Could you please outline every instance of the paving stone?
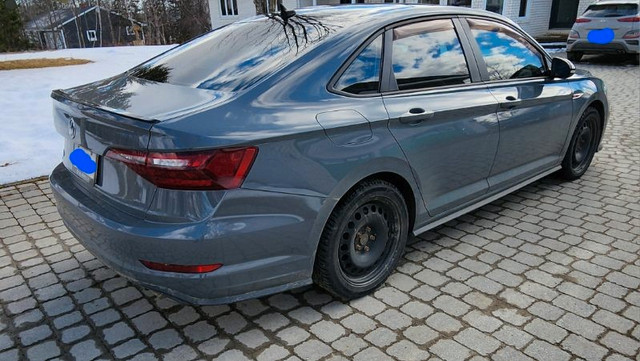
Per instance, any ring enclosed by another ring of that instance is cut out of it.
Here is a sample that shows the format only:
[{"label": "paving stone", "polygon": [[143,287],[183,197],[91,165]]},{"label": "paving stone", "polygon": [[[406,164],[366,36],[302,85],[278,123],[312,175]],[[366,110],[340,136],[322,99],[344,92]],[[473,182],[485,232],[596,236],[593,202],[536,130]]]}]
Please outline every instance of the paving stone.
[{"label": "paving stone", "polygon": [[398,336],[396,332],[390,330],[390,329],[383,327],[377,327],[372,331],[365,336],[364,339],[375,345],[379,347],[385,347],[393,343],[397,340]]},{"label": "paving stone", "polygon": [[199,322],[186,326],[183,330],[185,336],[190,340],[194,342],[197,342],[209,339],[217,334],[216,328],[212,325],[205,321],[199,321]]},{"label": "paving stone", "polygon": [[341,324],[345,327],[351,330],[356,333],[361,334],[366,333],[370,331],[376,327],[375,322],[366,316],[361,314],[353,314],[341,320]]},{"label": "paving stone", "polygon": [[294,352],[304,360],[315,361],[330,354],[332,350],[329,346],[317,340],[312,339],[304,342],[300,344],[294,348]]},{"label": "paving stone", "polygon": [[345,355],[349,357],[355,354],[369,345],[361,338],[353,334],[345,337],[341,337],[331,344],[332,347]]},{"label": "paving stone", "polygon": [[484,314],[476,310],[468,313],[462,319],[471,325],[481,331],[490,333],[494,331],[500,327],[504,323],[498,319]]},{"label": "paving stone", "polygon": [[462,324],[457,320],[446,314],[441,312],[438,312],[427,318],[426,323],[427,325],[436,330],[445,333],[453,332],[457,331],[462,328]]},{"label": "paving stone", "polygon": [[277,333],[277,337],[284,341],[287,345],[291,346],[296,345],[309,338],[310,334],[305,330],[297,326],[292,326],[282,330]]},{"label": "paving stone", "polygon": [[289,351],[283,347],[279,345],[272,345],[266,349],[261,353],[257,356],[257,361],[275,361],[280,360],[290,355]]},{"label": "paving stone", "polygon": [[534,340],[527,347],[524,352],[526,354],[537,360],[548,360],[561,361],[570,359],[570,354],[553,345],[541,340]]},{"label": "paving stone", "polygon": [[241,333],[235,336],[236,339],[247,347],[251,349],[255,349],[264,344],[270,341],[269,340],[262,331],[257,329],[254,329]]},{"label": "paving stone", "polygon": [[407,340],[402,340],[387,348],[387,353],[392,356],[399,360],[406,361],[421,361],[426,359],[430,356],[428,352],[421,349],[411,342]]},{"label": "paving stone", "polygon": [[[427,343],[439,337],[439,333],[435,331],[429,327],[424,325],[419,325],[408,327],[405,331],[404,329],[403,335],[408,339],[417,344],[422,345]],[[374,344],[378,344],[371,340],[370,340]]]},{"label": "paving stone", "polygon": [[149,342],[154,349],[159,350],[167,350],[172,348],[180,344],[183,340],[180,336],[175,330],[171,329],[165,329],[152,334],[149,338]]},{"label": "paving stone", "polygon": [[533,336],[519,329],[509,325],[506,325],[494,333],[493,336],[504,343],[514,347],[520,349],[530,342],[533,338]]},{"label": "paving stone", "polygon": [[558,343],[567,336],[568,332],[560,327],[543,320],[538,319],[534,319],[524,327],[524,330],[531,334],[556,345]]},{"label": "paving stone", "polygon": [[558,320],[556,324],[561,327],[571,332],[593,341],[595,341],[599,336],[605,332],[605,328],[587,319],[582,318],[574,314],[570,313],[566,313],[562,318]]},{"label": "paving stone", "polygon": [[20,340],[22,345],[27,346],[31,345],[40,341],[52,335],[52,331],[50,327],[45,324],[20,332],[18,336]]},{"label": "paving stone", "polygon": [[570,334],[562,343],[562,347],[566,350],[577,356],[589,361],[594,360],[602,360],[604,356],[608,353],[607,349],[592,342],[591,342],[584,338],[576,335]]},{"label": "paving stone", "polygon": [[433,345],[429,350],[434,353],[439,357],[446,361],[463,360],[470,356],[471,352],[468,348],[452,340],[446,339],[442,339]]},{"label": "paving stone", "polygon": [[322,314],[310,307],[306,306],[294,310],[289,312],[288,316],[297,321],[301,323],[310,325],[322,319]]},{"label": "paving stone", "polygon": [[87,340],[76,344],[71,347],[69,353],[77,360],[92,360],[96,358],[102,354],[102,353],[98,347],[95,340]]},{"label": "paving stone", "polygon": [[634,356],[640,347],[640,343],[637,341],[613,331],[611,331],[606,334],[600,339],[600,343],[622,354],[629,356]]},{"label": "paving stone", "polygon": [[39,343],[31,347],[26,350],[26,355],[29,360],[37,361],[50,359],[54,357],[58,356],[62,353],[59,348],[54,341],[46,341],[48,342]]}]

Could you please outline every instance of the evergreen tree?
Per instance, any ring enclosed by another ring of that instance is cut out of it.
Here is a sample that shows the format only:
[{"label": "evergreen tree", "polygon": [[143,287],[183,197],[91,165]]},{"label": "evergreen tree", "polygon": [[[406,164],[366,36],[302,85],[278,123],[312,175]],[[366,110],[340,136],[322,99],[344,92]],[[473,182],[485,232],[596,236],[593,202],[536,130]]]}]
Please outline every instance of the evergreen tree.
[{"label": "evergreen tree", "polygon": [[23,50],[28,46],[22,31],[22,21],[15,0],[0,0],[0,52],[16,51]]}]

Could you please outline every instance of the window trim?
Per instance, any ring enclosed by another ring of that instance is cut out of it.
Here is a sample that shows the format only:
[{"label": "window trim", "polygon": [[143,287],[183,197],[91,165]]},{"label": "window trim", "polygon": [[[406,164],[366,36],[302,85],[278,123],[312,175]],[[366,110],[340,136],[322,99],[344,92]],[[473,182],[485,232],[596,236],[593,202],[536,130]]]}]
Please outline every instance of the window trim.
[{"label": "window trim", "polygon": [[[369,37],[359,46],[356,49],[338,69],[330,79],[326,88],[330,93],[332,93],[349,97],[364,98],[380,97],[383,80],[385,59],[387,38],[386,38],[384,29],[379,29]],[[353,62],[360,54],[360,53],[381,35],[382,35],[382,45],[380,61],[379,78],[379,85],[377,93],[361,94],[355,94],[343,91],[336,88],[336,85],[338,81]]]},{"label": "window trim", "polygon": [[[482,80],[486,84],[518,82],[531,79],[549,79],[550,65],[551,60],[549,54],[540,47],[529,35],[507,23],[498,19],[473,16],[460,16],[460,23],[466,34],[475,55],[476,60]],[[536,77],[511,79],[505,79],[491,80],[488,72],[487,67],[478,44],[474,39],[467,19],[475,19],[493,22],[497,23],[506,27],[512,31],[522,36],[525,40],[542,54],[543,66],[544,64],[546,70],[544,75]]]}]

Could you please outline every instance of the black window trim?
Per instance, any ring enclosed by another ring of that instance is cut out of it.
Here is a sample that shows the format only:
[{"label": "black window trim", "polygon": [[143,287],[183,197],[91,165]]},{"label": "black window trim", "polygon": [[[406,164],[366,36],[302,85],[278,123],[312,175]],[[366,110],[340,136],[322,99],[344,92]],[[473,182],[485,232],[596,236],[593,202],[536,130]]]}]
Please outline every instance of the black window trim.
[{"label": "black window trim", "polygon": [[[331,93],[349,97],[364,98],[381,97],[381,85],[383,81],[383,77],[384,71],[383,71],[386,41],[384,34],[384,29],[379,29],[364,41],[347,59],[338,69],[329,81],[326,88]],[[356,94],[343,91],[336,88],[337,83],[344,73],[356,58],[360,55],[363,50],[367,47],[381,35],[382,35],[382,52],[380,60],[379,86],[377,93],[360,94]]]},{"label": "black window trim", "polygon": [[[534,80],[549,79],[550,67],[551,59],[548,53],[543,49],[527,34],[519,29],[508,23],[497,19],[468,15],[459,17],[461,27],[463,28],[475,56],[482,80],[486,84],[496,84],[516,82],[521,82],[527,80]],[[481,51],[476,41],[470,41],[474,39],[467,19],[475,19],[498,23],[521,35],[526,41],[541,53],[543,57],[542,60],[545,67],[545,72],[542,76],[525,78],[509,79],[503,79],[491,80]]]}]

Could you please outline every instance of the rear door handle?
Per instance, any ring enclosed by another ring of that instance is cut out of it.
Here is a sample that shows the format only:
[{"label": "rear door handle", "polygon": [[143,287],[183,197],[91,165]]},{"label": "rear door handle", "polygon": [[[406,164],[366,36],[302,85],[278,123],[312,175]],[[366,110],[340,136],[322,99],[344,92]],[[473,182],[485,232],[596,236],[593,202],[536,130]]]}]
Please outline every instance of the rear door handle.
[{"label": "rear door handle", "polygon": [[419,123],[434,116],[434,112],[425,110],[421,108],[411,108],[408,112],[404,114],[399,117],[399,123],[414,125]]},{"label": "rear door handle", "polygon": [[506,96],[506,101],[499,104],[501,109],[511,109],[515,108],[521,104],[521,100],[513,96]]}]

